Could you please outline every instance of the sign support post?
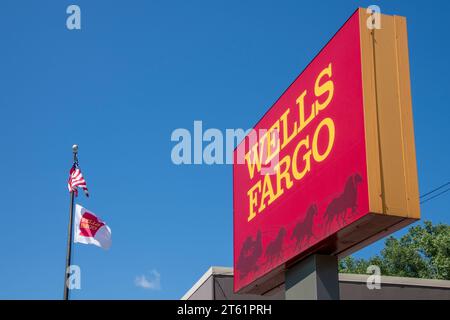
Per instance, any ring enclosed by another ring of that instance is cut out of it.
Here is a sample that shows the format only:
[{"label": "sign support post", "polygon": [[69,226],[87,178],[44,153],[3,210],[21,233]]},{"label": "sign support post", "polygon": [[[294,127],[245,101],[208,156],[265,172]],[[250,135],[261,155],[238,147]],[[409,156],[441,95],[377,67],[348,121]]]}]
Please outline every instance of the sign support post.
[{"label": "sign support post", "polygon": [[298,262],[287,269],[285,273],[285,294],[286,300],[339,300],[338,260],[336,256],[328,255],[313,254],[305,259]]}]

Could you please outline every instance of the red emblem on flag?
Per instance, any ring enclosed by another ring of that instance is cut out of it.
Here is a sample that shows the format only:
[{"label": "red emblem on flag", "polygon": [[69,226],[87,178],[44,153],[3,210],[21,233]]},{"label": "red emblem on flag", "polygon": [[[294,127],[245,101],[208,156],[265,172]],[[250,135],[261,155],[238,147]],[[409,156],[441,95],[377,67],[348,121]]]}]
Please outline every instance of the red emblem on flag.
[{"label": "red emblem on flag", "polygon": [[95,236],[97,232],[101,227],[105,225],[103,222],[99,221],[97,217],[92,214],[88,212],[85,212],[82,216],[80,222],[79,231],[80,229],[80,235],[82,236],[91,237],[95,237]]}]

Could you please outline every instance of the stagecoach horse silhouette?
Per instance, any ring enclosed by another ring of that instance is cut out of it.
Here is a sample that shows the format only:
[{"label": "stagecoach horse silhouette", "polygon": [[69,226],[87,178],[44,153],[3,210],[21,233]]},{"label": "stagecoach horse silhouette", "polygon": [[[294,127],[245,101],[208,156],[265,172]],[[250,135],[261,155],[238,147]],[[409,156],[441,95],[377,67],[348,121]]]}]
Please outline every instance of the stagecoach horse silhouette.
[{"label": "stagecoach horse silhouette", "polygon": [[241,279],[247,276],[251,272],[258,270],[257,262],[261,255],[263,250],[262,245],[262,238],[261,240],[262,235],[260,230],[258,230],[255,241],[252,236],[248,236],[244,242],[241,249],[239,257],[237,262],[236,267],[239,273]]},{"label": "stagecoach horse silhouette", "polygon": [[[350,209],[350,214],[356,214],[358,206],[357,201],[358,189],[358,185],[363,181],[360,175],[357,173],[348,178],[344,187],[344,191],[329,203],[323,215],[323,224],[329,227],[333,221],[337,220],[340,226],[346,223],[346,219]],[[251,236],[247,237],[242,246],[236,266],[241,279],[245,277],[251,272],[258,270],[257,262],[263,253],[262,240],[262,234],[259,229],[255,239]],[[316,204],[312,204],[307,210],[305,218],[297,223],[291,235],[291,240],[296,239],[296,248],[298,249],[301,244],[304,240],[309,241],[312,237],[316,238],[313,232],[314,217],[318,214],[318,208]],[[286,234],[286,230],[283,226],[279,231],[277,237],[267,245],[265,253],[266,261],[271,264],[275,261],[282,259],[282,250],[283,240]]]},{"label": "stagecoach horse silhouette", "polygon": [[291,236],[291,240],[295,238],[296,240],[296,248],[299,248],[305,238],[308,242],[311,237],[315,237],[313,233],[313,224],[314,216],[318,213],[317,204],[312,204],[307,210],[305,218],[301,221],[296,224],[293,231]]},{"label": "stagecoach horse silhouette", "polygon": [[329,227],[332,222],[336,219],[340,227],[341,226],[346,223],[346,219],[349,208],[352,214],[356,214],[358,205],[357,204],[357,195],[358,191],[357,188],[358,184],[362,182],[362,177],[358,174],[354,174],[347,179],[344,189],[342,193],[331,201],[323,215],[324,223]]},{"label": "stagecoach horse silhouette", "polygon": [[267,260],[266,264],[267,262],[271,264],[275,261],[277,261],[282,258],[282,250],[283,240],[286,234],[286,229],[283,227],[281,227],[276,238],[266,246],[265,256]]}]

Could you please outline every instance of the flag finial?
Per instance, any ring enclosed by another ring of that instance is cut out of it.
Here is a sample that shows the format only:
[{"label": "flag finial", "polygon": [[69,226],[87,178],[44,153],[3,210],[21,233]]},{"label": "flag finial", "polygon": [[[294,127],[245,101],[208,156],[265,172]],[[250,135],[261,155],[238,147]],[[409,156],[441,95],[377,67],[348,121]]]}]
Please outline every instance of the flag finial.
[{"label": "flag finial", "polygon": [[78,151],[78,145],[76,144],[75,143],[72,147],[73,153],[77,153]]}]

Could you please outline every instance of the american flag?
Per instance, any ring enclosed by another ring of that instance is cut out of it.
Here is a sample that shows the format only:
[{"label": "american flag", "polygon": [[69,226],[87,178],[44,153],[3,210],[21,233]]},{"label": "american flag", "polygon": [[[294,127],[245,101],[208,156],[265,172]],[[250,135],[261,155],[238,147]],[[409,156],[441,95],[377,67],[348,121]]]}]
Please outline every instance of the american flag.
[{"label": "american flag", "polygon": [[78,194],[78,187],[82,188],[86,196],[89,197],[88,189],[86,183],[86,182],[79,168],[75,165],[71,168],[68,182],[68,186],[69,192],[74,192],[75,196],[79,195]]}]

